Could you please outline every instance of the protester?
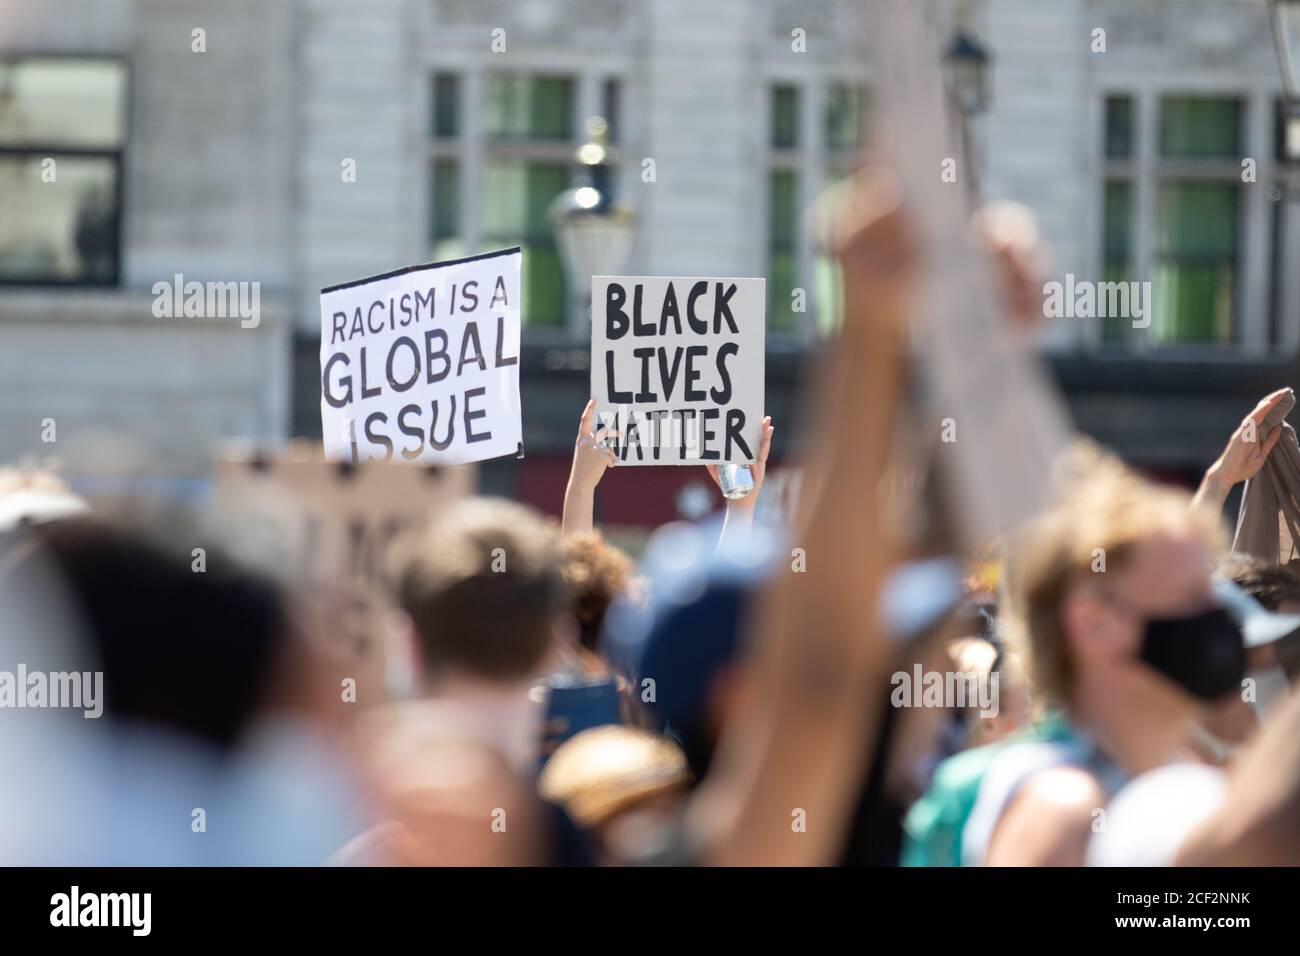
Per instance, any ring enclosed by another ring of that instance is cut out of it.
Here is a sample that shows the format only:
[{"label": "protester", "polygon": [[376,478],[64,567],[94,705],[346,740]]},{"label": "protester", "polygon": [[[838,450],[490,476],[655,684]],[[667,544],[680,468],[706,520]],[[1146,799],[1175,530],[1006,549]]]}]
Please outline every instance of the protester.
[{"label": "protester", "polygon": [[[920,865],[1130,864],[1296,858],[1285,839],[1267,847],[1264,840],[1295,819],[1294,734],[1298,711],[1281,675],[1300,625],[1300,581],[1283,565],[1241,555],[1222,560],[1220,572],[1246,594],[1211,577],[1225,543],[1219,513],[1235,483],[1256,480],[1287,433],[1277,420],[1292,393],[1274,392],[1241,424],[1193,497],[1147,482],[1109,455],[1082,445],[1064,463],[1056,501],[1007,543],[1003,593],[981,578],[977,606],[962,594],[958,548],[941,533],[917,542],[897,512],[936,506],[915,484],[889,482],[912,463],[897,436],[907,391],[907,354],[926,273],[895,183],[878,172],[855,184],[835,241],[846,290],[844,331],[820,359],[802,429],[804,488],[789,529],[755,524],[775,429],[765,416],[749,495],[727,502],[720,522],[662,528],[648,543],[641,572],[595,529],[595,490],[617,459],[589,401],[580,419],[559,534],[528,508],[502,500],[464,499],[449,506],[407,547],[389,620],[408,647],[413,680],[393,700],[348,698],[315,651],[311,594],[293,595],[212,547],[201,572],[189,559],[203,532],[173,523],[168,543],[88,517],[67,488],[42,478],[0,479],[0,504],[9,506],[0,580],[6,596],[49,589],[66,617],[0,602],[0,636],[52,632],[45,659],[106,674],[105,725],[31,787],[30,795],[82,788],[102,805],[60,848],[59,861],[511,865],[614,863]],[[987,210],[976,225],[1004,269],[1003,304],[1027,328],[1041,250],[1031,221],[1011,207]],[[897,690],[929,675],[968,677],[993,697],[929,700]],[[196,810],[217,815],[231,840],[190,841]],[[1195,736],[1226,769],[1185,759]],[[330,737],[341,713],[350,716],[346,751]],[[32,848],[10,842],[0,852],[28,861]],[[1247,813],[1231,821],[1223,808],[1232,800]],[[925,515],[931,530],[954,516]],[[62,741],[65,726],[41,728]]]},{"label": "protester", "polygon": [[[1219,574],[1234,583],[1268,610],[1284,614],[1300,614],[1300,579],[1294,566],[1280,566],[1240,553],[1231,553],[1220,561]],[[1287,634],[1271,644],[1252,650],[1248,653],[1248,667],[1253,670],[1281,667],[1290,683],[1300,682],[1300,634]]]},{"label": "protester", "polygon": [[[924,684],[927,677],[944,679],[951,670],[947,649],[957,623],[946,608],[916,628],[890,627],[890,633],[896,642],[888,691],[879,692],[880,722],[869,752],[873,755],[856,801],[852,823],[838,862],[847,866],[898,866],[904,838],[904,820],[909,808],[926,790],[937,767],[961,748],[965,738],[964,701],[949,699],[946,692],[933,702],[926,700]],[[887,579],[882,599],[887,605],[904,569]],[[963,687],[970,687],[970,703],[979,709],[980,695],[975,683],[963,681]],[[995,710],[996,698],[984,697],[984,705]],[[918,678],[923,682],[919,689],[915,683]]]},{"label": "protester", "polygon": [[[803,427],[807,446],[804,488],[790,538],[810,560],[801,566],[796,558],[764,590],[751,617],[750,653],[745,662],[745,690],[723,731],[712,771],[689,808],[689,832],[706,847],[702,858],[711,863],[779,865],[831,863],[846,843],[855,793],[872,758],[871,746],[879,720],[878,700],[862,690],[885,681],[887,665],[877,600],[883,580],[897,552],[875,494],[886,473],[901,396],[903,357],[909,322],[915,314],[920,256],[897,191],[885,178],[869,179],[839,222],[835,245],[844,278],[845,318],[843,333],[813,379],[817,388]],[[814,824],[801,829],[792,825],[799,816]]]},{"label": "protester", "polygon": [[775,542],[765,534],[719,545],[716,525],[691,526],[674,524],[659,530],[648,543],[642,567],[651,590],[644,600],[625,599],[611,609],[602,643],[614,665],[625,674],[645,725],[671,738],[682,750],[694,784],[701,782],[709,772],[724,722],[735,713],[741,688],[741,658],[748,622],[746,611],[762,587],[777,552]]},{"label": "protester", "polygon": [[[34,835],[73,834],[77,845],[63,862],[140,865],[317,864],[363,822],[365,810],[325,726],[331,694],[308,642],[297,632],[289,600],[272,583],[237,566],[215,548],[207,549],[205,566],[196,572],[190,544],[204,540],[201,531],[170,516],[165,530],[149,535],[85,516],[32,524],[10,546],[0,577],[8,606],[20,601],[44,623],[40,645],[28,649],[22,666],[81,677],[80,688],[98,687],[95,720],[62,727],[57,746],[48,747],[52,773],[70,775],[28,822]],[[22,645],[23,633],[0,626],[0,650]],[[60,713],[40,710],[34,719],[58,728]],[[221,837],[206,837],[208,820]],[[54,860],[47,846],[39,863]]]},{"label": "protester", "polygon": [[952,670],[959,674],[974,674],[979,682],[997,686],[998,705],[995,713],[983,713],[977,702],[967,702],[964,717],[965,737],[962,747],[982,746],[1002,740],[1021,728],[1028,721],[1031,709],[1030,687],[1017,653],[1007,649],[1002,641],[983,636],[958,638],[949,644],[947,650]]},{"label": "protester", "polygon": [[[1197,755],[1208,763],[1223,765],[1252,737],[1267,712],[1277,707],[1278,700],[1286,695],[1288,682],[1293,679],[1284,669],[1287,651],[1300,645],[1300,618],[1296,618],[1296,628],[1277,631],[1267,640],[1246,648],[1246,690],[1234,690],[1202,720],[1191,744]],[[1263,610],[1292,614],[1300,613],[1300,582],[1290,570],[1241,553],[1230,553],[1220,558],[1217,574],[1240,589],[1244,596],[1232,596],[1228,607],[1238,609],[1241,623]]]},{"label": "protester", "polygon": [[1062,500],[1025,531],[1010,552],[1007,623],[1025,651],[1037,695],[1052,709],[1028,740],[1002,745],[965,762],[987,761],[947,801],[953,806],[971,798],[970,784],[978,788],[959,828],[962,864],[1077,865],[1083,862],[1097,811],[1105,808],[1131,777],[1175,760],[1207,703],[1235,688],[1245,672],[1240,630],[1214,600],[1210,578],[1214,553],[1224,542],[1215,520],[1189,506],[1182,493],[1151,485],[1108,456],[1079,447],[1065,466]]},{"label": "protester", "polygon": [[1283,434],[1280,423],[1269,427],[1265,423],[1283,402],[1295,403],[1291,389],[1285,388],[1274,391],[1263,398],[1233,433],[1220,456],[1206,471],[1194,497],[1194,504],[1217,514],[1222,510],[1233,487],[1240,482],[1248,481],[1258,474]]},{"label": "protester", "polygon": [[399,601],[409,620],[419,676],[416,698],[383,706],[366,715],[357,743],[382,802],[383,825],[359,838],[339,855],[338,862],[434,865],[513,865],[575,860],[566,856],[578,840],[567,820],[542,804],[534,793],[543,721],[542,705],[529,691],[573,637],[555,537],[537,516],[519,504],[497,499],[467,499],[452,506],[415,542],[398,584]]},{"label": "protester", "polygon": [[565,535],[589,532],[593,530],[594,498],[595,490],[605,472],[618,464],[617,454],[605,443],[609,438],[617,436],[617,431],[595,423],[596,400],[592,398],[586,405],[582,413],[575,445],[572,467],[564,498],[562,527]]},{"label": "protester", "polygon": [[602,626],[607,610],[616,599],[625,595],[634,600],[639,589],[632,560],[624,551],[612,545],[597,531],[566,534],[560,545],[560,562],[573,616],[579,628],[578,643],[587,655],[596,655]]}]

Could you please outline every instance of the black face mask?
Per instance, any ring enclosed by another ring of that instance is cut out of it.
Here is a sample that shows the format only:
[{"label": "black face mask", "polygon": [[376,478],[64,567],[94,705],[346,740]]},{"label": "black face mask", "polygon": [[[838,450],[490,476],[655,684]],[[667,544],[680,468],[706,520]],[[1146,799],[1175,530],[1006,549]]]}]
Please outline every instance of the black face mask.
[{"label": "black face mask", "polygon": [[1223,608],[1213,608],[1198,614],[1181,618],[1148,619],[1145,625],[1141,654],[1142,661],[1194,696],[1203,700],[1213,700],[1239,687],[1245,673],[1245,652],[1240,629]]}]

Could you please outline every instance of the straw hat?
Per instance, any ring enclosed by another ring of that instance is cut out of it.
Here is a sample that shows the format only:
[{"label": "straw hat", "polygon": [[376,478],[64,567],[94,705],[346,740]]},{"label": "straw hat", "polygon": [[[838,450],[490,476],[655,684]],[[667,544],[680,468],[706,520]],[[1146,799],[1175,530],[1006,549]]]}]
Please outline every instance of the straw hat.
[{"label": "straw hat", "polygon": [[559,747],[546,764],[539,782],[540,793],[547,799],[562,804],[579,825],[589,828],[599,826],[623,810],[651,797],[683,788],[689,779],[685,757],[680,748],[668,739],[644,730],[617,725],[605,725],[581,732]]}]

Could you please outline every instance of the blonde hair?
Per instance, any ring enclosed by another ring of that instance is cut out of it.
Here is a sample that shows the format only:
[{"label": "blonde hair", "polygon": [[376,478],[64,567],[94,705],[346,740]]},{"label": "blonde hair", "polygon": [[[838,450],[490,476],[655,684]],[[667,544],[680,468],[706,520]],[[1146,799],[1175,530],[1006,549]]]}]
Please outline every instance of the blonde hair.
[{"label": "blonde hair", "polygon": [[1137,545],[1161,533],[1193,534],[1214,554],[1227,547],[1226,536],[1216,516],[1191,507],[1191,495],[1180,489],[1154,484],[1091,443],[1078,442],[1063,456],[1055,474],[1057,503],[1023,529],[1007,553],[1004,619],[1009,640],[1023,655],[1037,694],[1048,704],[1069,704],[1074,678],[1074,668],[1062,630],[1061,612],[1066,596],[1084,577],[1101,570],[1112,574],[1126,567]]}]

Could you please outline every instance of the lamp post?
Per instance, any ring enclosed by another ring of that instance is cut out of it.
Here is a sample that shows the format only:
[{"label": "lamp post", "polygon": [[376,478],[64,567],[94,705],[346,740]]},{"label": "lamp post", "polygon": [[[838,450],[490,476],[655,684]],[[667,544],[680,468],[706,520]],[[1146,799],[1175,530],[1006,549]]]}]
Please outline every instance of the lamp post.
[{"label": "lamp post", "polygon": [[579,171],[576,185],[560,194],[552,201],[549,212],[572,295],[584,307],[570,308],[570,328],[577,334],[583,333],[590,318],[590,290],[592,276],[619,274],[627,261],[635,235],[636,215],[629,207],[616,201],[608,142],[608,125],[602,117],[592,116],[585,124],[587,140],[574,152]]},{"label": "lamp post", "polygon": [[1290,199],[1300,198],[1300,0],[1270,0],[1274,39],[1284,87],[1284,100],[1280,106],[1278,156],[1282,169],[1282,195]]},{"label": "lamp post", "polygon": [[959,111],[964,117],[969,118],[985,111],[990,103],[987,82],[987,68],[990,59],[986,49],[960,24],[944,55],[944,60],[950,89]]},{"label": "lamp post", "polygon": [[956,30],[943,56],[943,65],[948,89],[960,118],[960,140],[968,170],[972,196],[978,193],[975,161],[971,129],[972,119],[989,107],[988,68],[990,57],[987,51],[969,30],[969,9],[964,2],[959,5],[956,15]]}]

